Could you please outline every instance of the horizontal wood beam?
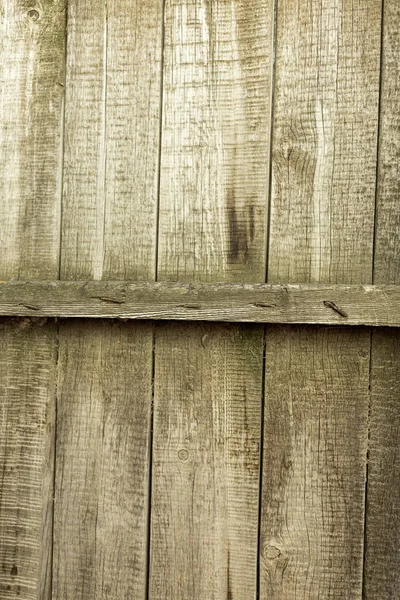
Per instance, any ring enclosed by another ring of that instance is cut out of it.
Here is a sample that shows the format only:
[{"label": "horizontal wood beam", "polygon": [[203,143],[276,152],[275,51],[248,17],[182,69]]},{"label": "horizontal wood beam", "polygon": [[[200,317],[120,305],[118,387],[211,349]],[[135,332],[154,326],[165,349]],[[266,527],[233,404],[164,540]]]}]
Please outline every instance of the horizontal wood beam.
[{"label": "horizontal wood beam", "polygon": [[168,283],[141,283],[102,281],[54,281],[50,282],[34,281],[11,281],[0,283],[0,316],[28,317],[60,317],[142,319],[195,321],[243,322],[338,325],[400,326],[400,286],[384,285],[297,285]]}]

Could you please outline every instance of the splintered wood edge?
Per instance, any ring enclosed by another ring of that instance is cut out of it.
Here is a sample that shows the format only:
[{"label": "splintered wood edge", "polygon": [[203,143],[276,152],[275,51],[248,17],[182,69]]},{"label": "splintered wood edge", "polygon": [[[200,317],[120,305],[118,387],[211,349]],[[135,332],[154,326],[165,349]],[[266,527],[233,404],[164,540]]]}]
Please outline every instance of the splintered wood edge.
[{"label": "splintered wood edge", "polygon": [[400,286],[390,285],[314,285],[310,284],[286,285],[206,283],[142,283],[103,281],[11,281],[0,283],[0,316],[27,317],[98,318],[233,322],[247,322],[293,324],[358,325],[400,327]]}]

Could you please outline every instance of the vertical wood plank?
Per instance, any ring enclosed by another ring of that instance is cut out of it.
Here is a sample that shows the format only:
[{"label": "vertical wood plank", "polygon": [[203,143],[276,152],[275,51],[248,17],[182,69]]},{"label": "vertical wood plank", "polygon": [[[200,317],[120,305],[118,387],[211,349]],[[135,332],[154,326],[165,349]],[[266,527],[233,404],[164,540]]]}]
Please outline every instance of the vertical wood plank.
[{"label": "vertical wood plank", "polygon": [[154,279],[155,265],[160,93],[161,78],[162,0],[91,0],[87,2],[72,0],[68,6],[68,50],[66,95],[65,152],[61,279]]},{"label": "vertical wood plank", "polygon": [[[371,281],[374,222],[379,91],[381,0],[364,3],[351,3],[341,0],[303,3],[297,0],[283,0],[279,5],[277,20],[277,43],[269,262],[269,282],[361,283]],[[361,598],[364,530],[364,495],[368,431],[369,377],[366,361],[370,353],[370,337],[364,331],[323,333],[308,328],[284,329],[267,329],[266,404],[261,543],[260,598],[286,600],[309,598]],[[278,426],[283,401],[287,415],[283,424]],[[325,408],[328,398],[333,406]]]},{"label": "vertical wood plank", "polygon": [[56,326],[52,324],[46,325],[44,320],[36,324],[31,323],[27,318],[13,322],[2,320],[0,327],[2,351],[0,357],[0,529],[0,597],[5,600],[21,598],[28,600],[51,600],[51,566],[55,404],[55,381],[57,350]]},{"label": "vertical wood plank", "polygon": [[269,281],[300,282],[362,283],[371,282],[376,174],[376,145],[378,120],[381,0],[355,3],[338,0],[302,2],[298,0],[281,0],[277,17],[277,42],[271,210]]},{"label": "vertical wood plank", "polygon": [[265,279],[269,130],[270,118],[272,30],[273,26],[273,1],[267,0],[246,2],[242,0],[200,1],[167,0],[165,20],[164,85],[160,203],[160,248],[158,264],[160,278],[166,280],[238,281],[261,282]]},{"label": "vertical wood plank", "polygon": [[[400,443],[400,332],[386,330],[373,331],[372,345],[371,394],[371,414],[367,498],[365,575],[364,595],[366,600],[390,600],[400,595],[400,518],[399,495],[400,467],[398,458]],[[400,181],[399,177],[400,141],[400,120],[398,108],[400,97],[399,69],[400,51],[400,6],[394,0],[385,0],[383,17],[382,78],[377,200],[376,235],[374,270],[374,283],[400,284],[400,248],[399,243],[400,211]]]},{"label": "vertical wood plank", "polygon": [[[72,0],[68,9],[68,45],[65,141],[66,139],[62,231],[61,279],[153,279],[155,274],[156,227],[161,85],[162,0],[119,0],[112,2],[93,0],[84,3]],[[57,446],[54,575],[55,597],[65,600],[119,600],[123,598],[145,599],[147,580],[147,528],[153,352],[153,327],[133,323],[111,329],[100,321],[62,327],[60,339],[61,367],[67,370],[62,376],[59,398],[60,430]]]},{"label": "vertical wood plank", "polygon": [[153,461],[153,486],[150,597],[155,598],[255,598],[258,517],[259,452],[261,419],[261,397],[263,349],[263,330],[258,326],[185,325],[175,324],[158,328],[156,339],[156,374]]},{"label": "vertical wood plank", "polygon": [[[161,281],[264,281],[266,248],[268,167],[273,30],[273,2],[269,0],[245,2],[241,0],[201,1],[167,0],[165,18],[164,87],[161,167],[158,275]],[[156,378],[151,536],[150,596],[156,598],[181,598],[197,600],[248,599],[256,597],[260,424],[262,393],[263,328],[259,326],[227,329],[222,326],[188,324],[183,327],[172,325],[161,328],[156,337]]]},{"label": "vertical wood plank", "polygon": [[366,536],[366,549],[364,583],[364,599],[371,600],[378,598],[384,600],[391,600],[399,596],[400,586],[400,529],[399,484],[400,473],[399,460],[400,435],[399,431],[400,421],[400,411],[399,407],[400,397],[400,338],[398,330],[380,329],[373,333],[371,381],[372,392],[367,497]]},{"label": "vertical wood plank", "polygon": [[369,355],[370,334],[368,329],[355,329],[304,327],[272,327],[267,329],[265,409],[261,559],[262,588],[261,597],[270,600],[314,598],[334,599],[341,598],[361,598],[365,483],[365,461],[367,446]]},{"label": "vertical wood plank", "polygon": [[[64,1],[48,0],[37,4],[20,0],[1,0],[0,5],[0,187],[2,202],[2,214],[0,224],[0,279],[55,279],[58,275],[59,251],[63,103],[64,89],[65,25]],[[34,323],[24,319],[1,324],[0,393],[0,593],[1,599],[51,600],[51,580],[54,430],[55,422],[55,384],[57,333],[55,325],[41,320]]]},{"label": "vertical wood plank", "polygon": [[0,190],[2,201],[2,217],[0,221],[0,274],[2,279],[14,278],[55,279],[58,275],[62,132],[65,37],[65,22],[64,3],[60,0],[47,0],[39,5],[21,0],[0,0],[0,89]]},{"label": "vertical wood plank", "polygon": [[152,326],[146,324],[79,321],[73,321],[61,325],[59,401],[57,425],[57,476],[55,536],[54,598],[87,600],[145,598],[147,546],[148,471],[151,400],[151,382]]}]

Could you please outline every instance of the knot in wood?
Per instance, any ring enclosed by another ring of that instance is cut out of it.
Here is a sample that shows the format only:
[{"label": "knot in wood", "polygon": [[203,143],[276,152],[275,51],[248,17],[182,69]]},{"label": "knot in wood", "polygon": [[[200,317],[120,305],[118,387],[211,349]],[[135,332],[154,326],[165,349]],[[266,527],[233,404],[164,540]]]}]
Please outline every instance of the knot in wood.
[{"label": "knot in wood", "polygon": [[38,21],[40,17],[40,15],[38,11],[34,9],[30,10],[29,9],[28,16],[29,18],[34,21]]},{"label": "knot in wood", "polygon": [[179,459],[183,462],[185,462],[188,460],[189,456],[189,452],[185,449],[181,449],[180,451],[179,449],[178,455]]}]

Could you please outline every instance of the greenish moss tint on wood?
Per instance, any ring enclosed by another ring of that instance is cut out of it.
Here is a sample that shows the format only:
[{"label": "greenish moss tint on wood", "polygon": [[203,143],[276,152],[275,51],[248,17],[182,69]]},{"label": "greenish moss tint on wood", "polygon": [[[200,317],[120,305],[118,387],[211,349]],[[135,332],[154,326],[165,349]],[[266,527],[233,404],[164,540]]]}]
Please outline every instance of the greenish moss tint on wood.
[{"label": "greenish moss tint on wood", "polygon": [[0,600],[337,600],[391,600],[400,596],[399,413],[400,318],[399,193],[399,118],[400,10],[396,1],[298,0],[0,0],[0,318]]}]

